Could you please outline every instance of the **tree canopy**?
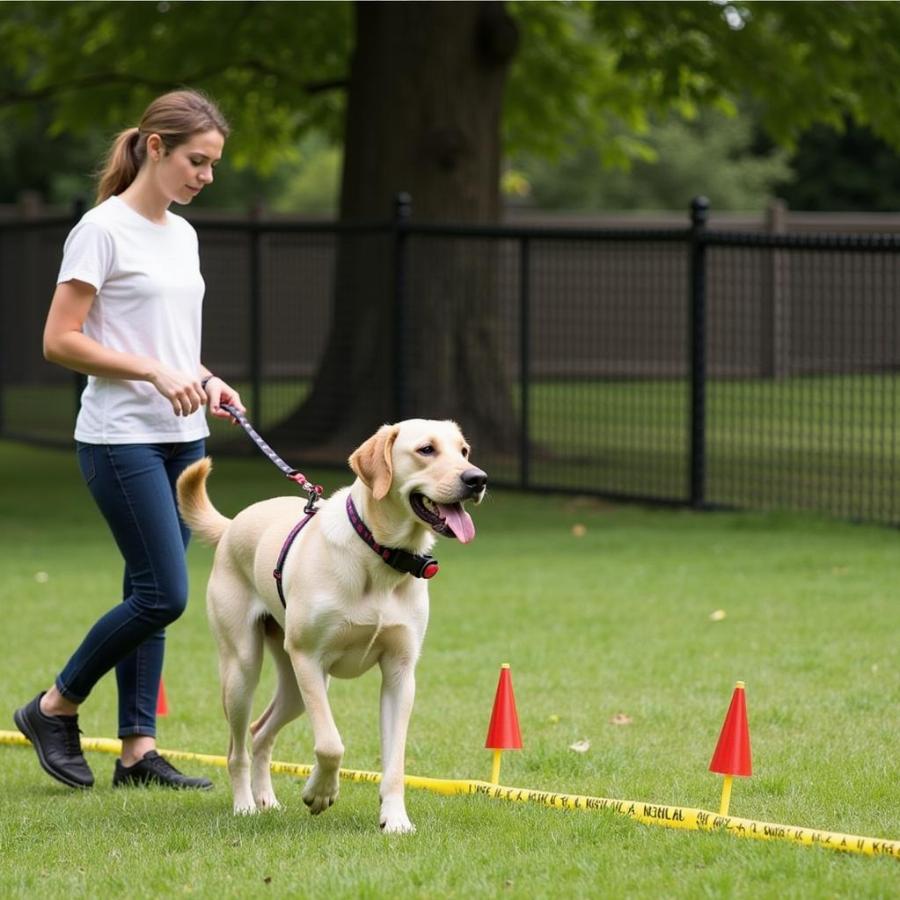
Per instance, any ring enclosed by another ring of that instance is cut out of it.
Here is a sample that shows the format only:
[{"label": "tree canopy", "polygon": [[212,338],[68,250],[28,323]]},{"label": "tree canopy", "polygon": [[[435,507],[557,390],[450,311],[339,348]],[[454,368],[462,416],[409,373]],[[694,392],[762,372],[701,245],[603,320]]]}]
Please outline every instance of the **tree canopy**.
[{"label": "tree canopy", "polygon": [[[900,119],[892,88],[900,72],[900,5],[892,3],[668,2],[509,2],[505,5],[519,29],[519,42],[507,82],[502,122],[504,149],[553,158],[572,146],[594,148],[604,163],[617,163],[652,152],[643,140],[652,116],[672,111],[691,119],[706,105],[731,110],[737,97],[754,96],[762,124],[777,143],[790,144],[816,122],[841,130],[848,119],[869,126],[875,135],[900,148]],[[235,127],[228,151],[235,164],[270,171],[278,159],[292,153],[303,133],[316,130],[340,144],[353,41],[352,3],[206,2],[75,2],[0,4],[0,45],[5,49],[0,71],[0,116],[49,115],[54,134],[123,127],[159,92],[184,83],[207,89],[221,102]],[[400,58],[392,63],[401,69],[411,61]]]}]

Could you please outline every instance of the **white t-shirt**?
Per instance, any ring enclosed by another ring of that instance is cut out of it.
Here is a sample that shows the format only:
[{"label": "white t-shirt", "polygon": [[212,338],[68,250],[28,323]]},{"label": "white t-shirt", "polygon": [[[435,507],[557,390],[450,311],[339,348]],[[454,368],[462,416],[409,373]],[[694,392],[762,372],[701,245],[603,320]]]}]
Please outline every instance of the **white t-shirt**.
[{"label": "white t-shirt", "polygon": [[[167,211],[165,224],[154,224],[114,195],[85,214],[67,238],[57,284],[74,279],[91,284],[97,291],[82,331],[106,348],[154,358],[184,373],[200,375],[201,315],[205,285],[200,273],[197,234],[185,219]],[[98,444],[187,442],[209,436],[204,407],[188,417],[176,416],[170,403],[149,382],[89,376],[74,430],[76,441]]]}]

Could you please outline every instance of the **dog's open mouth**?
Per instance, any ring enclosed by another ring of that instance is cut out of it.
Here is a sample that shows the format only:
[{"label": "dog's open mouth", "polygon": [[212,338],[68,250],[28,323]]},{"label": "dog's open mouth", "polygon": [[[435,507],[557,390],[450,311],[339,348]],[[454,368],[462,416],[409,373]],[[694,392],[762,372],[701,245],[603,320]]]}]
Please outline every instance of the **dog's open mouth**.
[{"label": "dog's open mouth", "polygon": [[447,537],[456,538],[462,543],[469,543],[475,536],[475,527],[470,515],[465,510],[462,503],[446,504],[437,503],[420,493],[413,493],[410,497],[411,506],[416,515],[438,533]]}]

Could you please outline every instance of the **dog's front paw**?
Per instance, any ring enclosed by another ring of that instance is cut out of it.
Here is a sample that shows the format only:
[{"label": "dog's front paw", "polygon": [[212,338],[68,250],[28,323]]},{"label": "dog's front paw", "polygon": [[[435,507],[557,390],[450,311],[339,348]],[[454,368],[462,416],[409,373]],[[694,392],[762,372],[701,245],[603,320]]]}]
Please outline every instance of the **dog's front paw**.
[{"label": "dog's front paw", "polygon": [[415,832],[415,827],[408,818],[402,798],[389,798],[382,801],[379,824],[384,834],[406,834]]},{"label": "dog's front paw", "polygon": [[259,810],[253,800],[251,799],[248,801],[238,802],[238,800],[234,800],[233,811],[234,816],[244,816],[257,814]]},{"label": "dog's front paw", "polygon": [[255,795],[255,802],[258,811],[263,811],[282,808],[273,791],[261,792]]},{"label": "dog's front paw", "polygon": [[314,816],[331,807],[337,798],[339,791],[339,783],[337,771],[329,773],[323,773],[317,765],[307,781],[302,793],[303,802],[307,805]]}]

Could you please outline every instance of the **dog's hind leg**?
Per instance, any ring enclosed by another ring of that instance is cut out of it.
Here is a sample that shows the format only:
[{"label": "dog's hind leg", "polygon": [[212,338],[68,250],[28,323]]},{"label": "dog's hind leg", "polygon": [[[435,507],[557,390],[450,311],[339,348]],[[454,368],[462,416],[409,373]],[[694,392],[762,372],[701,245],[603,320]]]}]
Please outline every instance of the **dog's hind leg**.
[{"label": "dog's hind leg", "polygon": [[[248,728],[252,710],[253,695],[258,682],[261,668],[263,639],[263,626],[261,622],[253,624],[234,614],[234,610],[250,606],[243,599],[236,601],[234,597],[234,582],[229,583],[231,594],[217,596],[217,581],[214,577],[210,582],[208,597],[208,607],[211,623],[216,634],[219,651],[219,664],[223,706],[230,729],[230,737],[227,764],[233,791],[233,806],[235,814],[246,814],[256,812],[256,805],[252,796],[250,773],[250,755],[248,749]],[[230,611],[230,615],[216,615],[219,609]]]},{"label": "dog's hind leg", "polygon": [[264,635],[266,644],[275,662],[277,674],[277,684],[275,694],[265,711],[250,727],[253,748],[251,774],[252,791],[255,802],[259,809],[279,807],[271,781],[271,758],[276,737],[282,727],[302,714],[304,706],[289,657],[284,649],[284,633],[274,619],[268,618],[264,624]]}]

